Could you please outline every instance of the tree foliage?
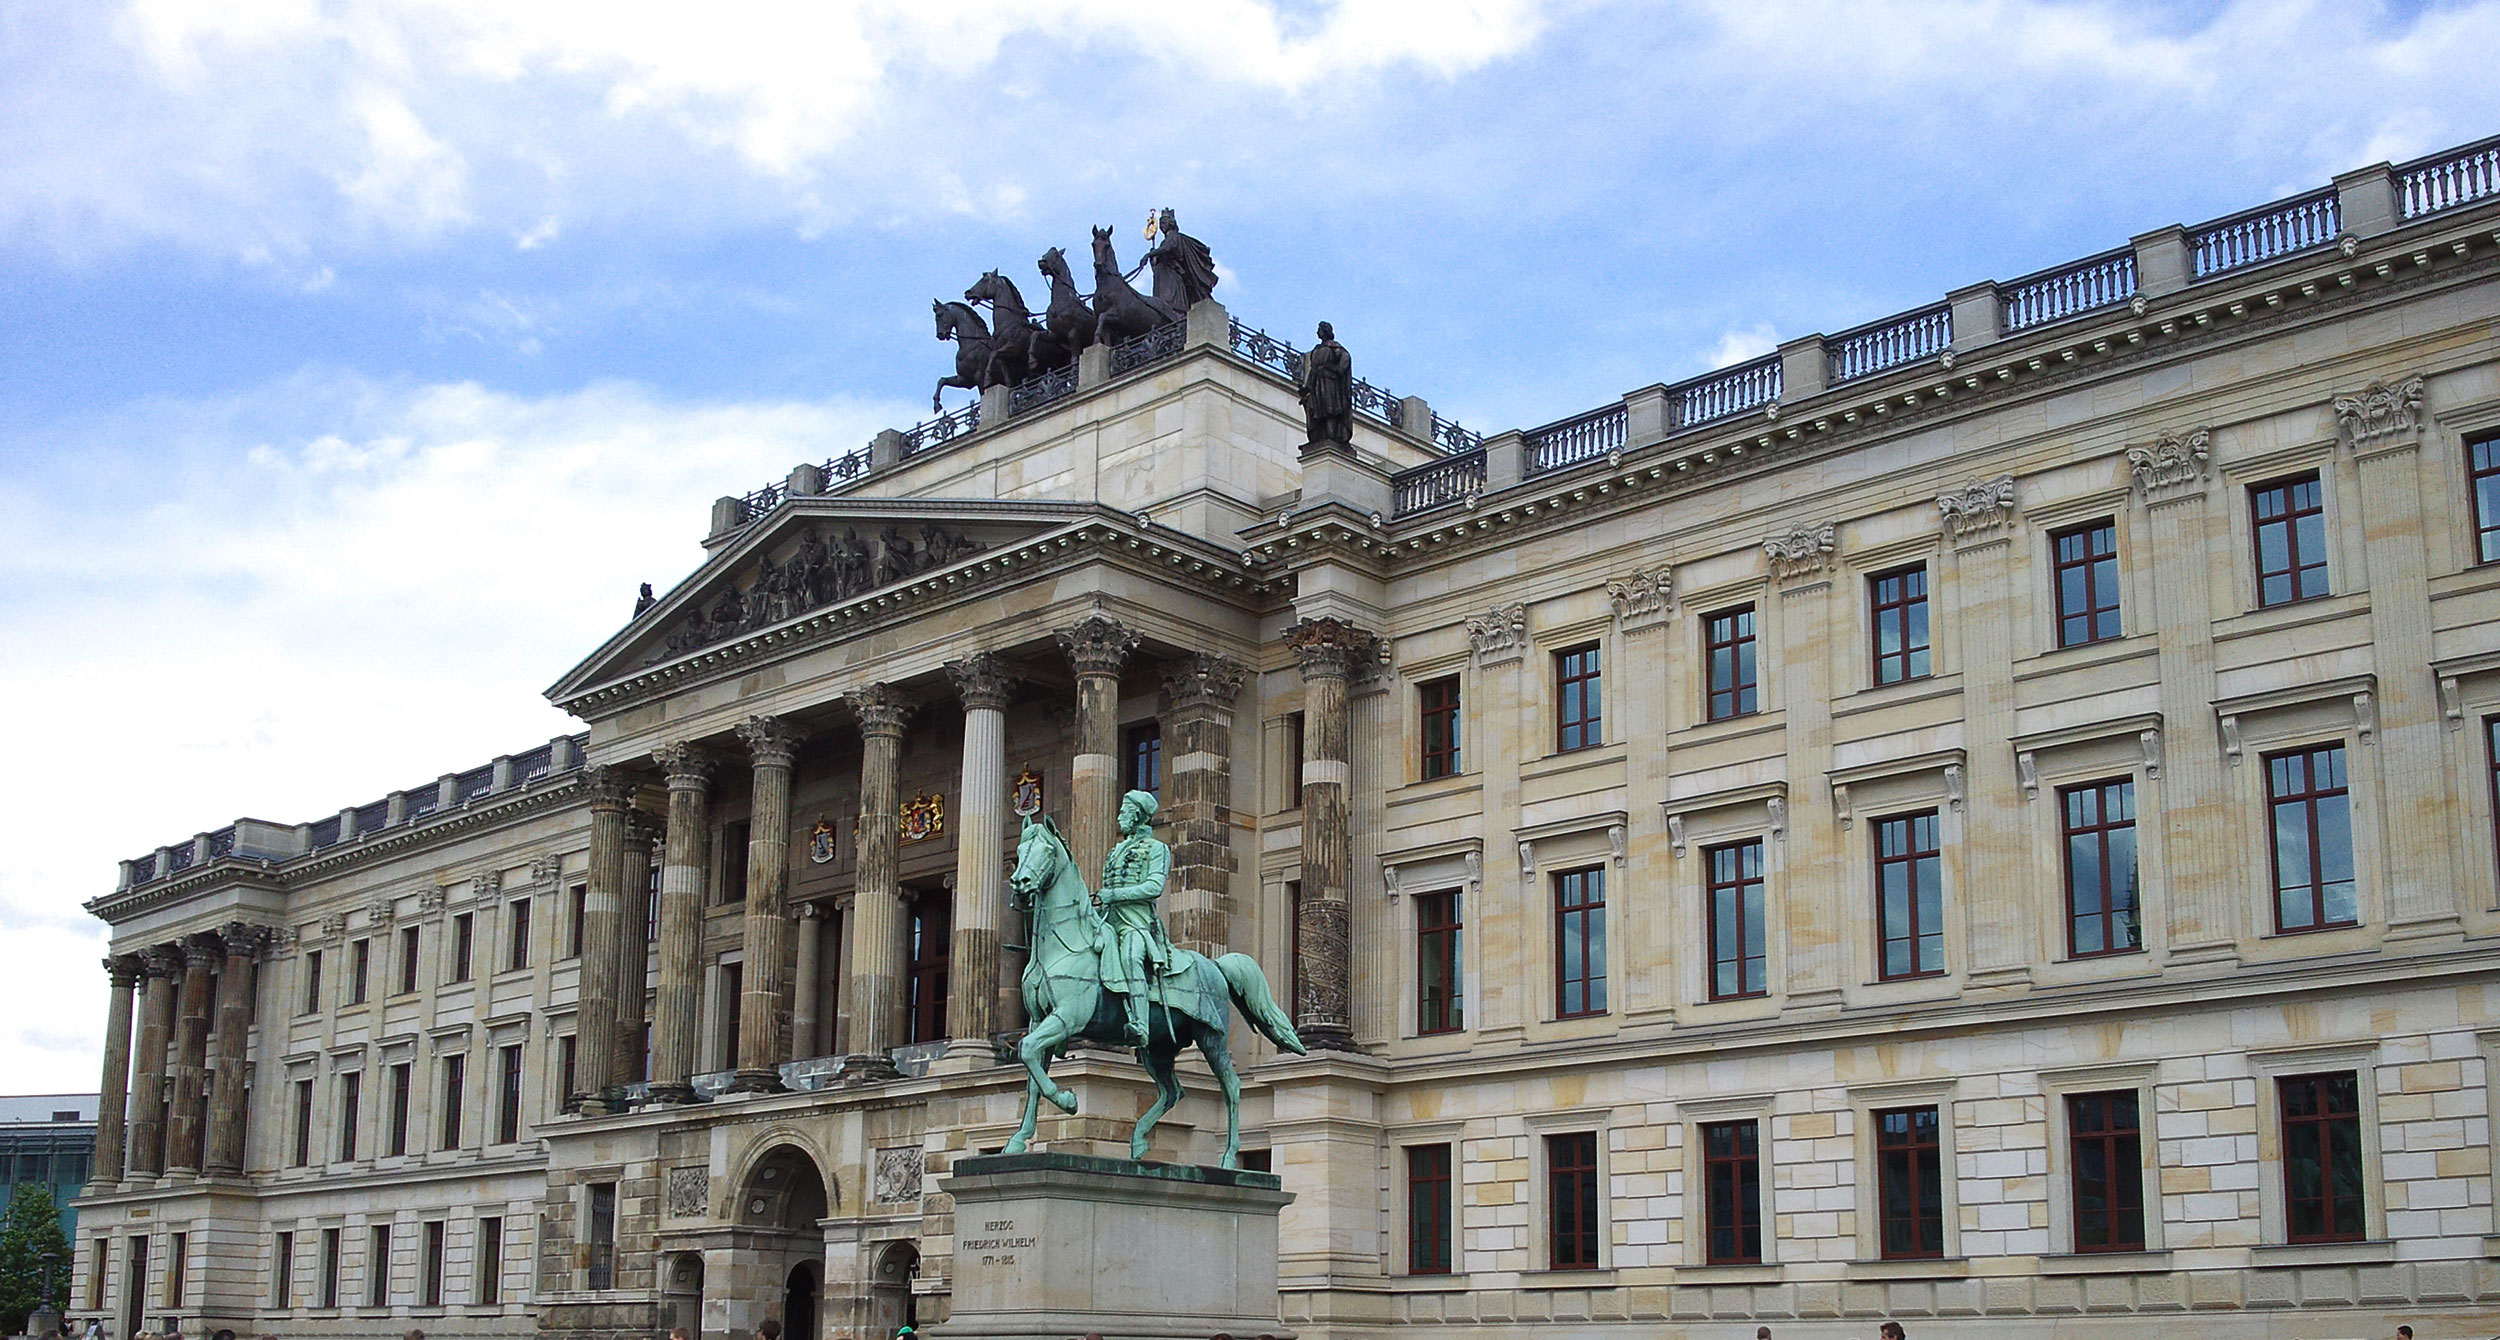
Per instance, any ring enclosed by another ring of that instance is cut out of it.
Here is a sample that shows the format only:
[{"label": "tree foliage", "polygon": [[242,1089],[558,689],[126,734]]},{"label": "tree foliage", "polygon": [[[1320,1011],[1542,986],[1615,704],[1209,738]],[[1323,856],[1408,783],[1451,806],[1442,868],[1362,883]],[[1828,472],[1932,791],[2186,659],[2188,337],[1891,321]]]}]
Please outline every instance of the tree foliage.
[{"label": "tree foliage", "polygon": [[59,1208],[47,1187],[29,1184],[17,1187],[0,1222],[0,1334],[22,1335],[28,1316],[39,1303],[44,1274],[44,1255],[57,1254],[51,1270],[52,1297],[57,1304],[65,1296],[72,1249],[59,1225]]}]

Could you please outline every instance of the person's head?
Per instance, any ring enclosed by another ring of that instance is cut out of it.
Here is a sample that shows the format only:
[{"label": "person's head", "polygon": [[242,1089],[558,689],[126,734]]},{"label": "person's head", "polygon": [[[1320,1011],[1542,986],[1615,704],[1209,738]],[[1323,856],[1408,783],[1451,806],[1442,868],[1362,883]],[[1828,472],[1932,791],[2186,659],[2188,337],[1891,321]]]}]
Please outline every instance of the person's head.
[{"label": "person's head", "polygon": [[1898,1322],[1886,1321],[1880,1327],[1879,1334],[1883,1340],[1906,1340],[1905,1332]]},{"label": "person's head", "polygon": [[672,1328],[669,1333],[669,1340],[691,1340],[687,1328],[681,1326]]},{"label": "person's head", "polygon": [[420,1329],[413,1328],[406,1332],[403,1340],[425,1340],[424,1332]]},{"label": "person's head", "polygon": [[1150,791],[1132,790],[1124,795],[1121,802],[1118,821],[1120,831],[1125,834],[1140,831],[1148,827],[1160,804]]},{"label": "person's head", "polygon": [[2397,1333],[2401,1340],[2413,1340],[2414,1333],[2411,1325],[2398,1325]]},{"label": "person's head", "polygon": [[1771,1330],[1766,1326],[1757,1326],[1756,1340],[1771,1340]]},{"label": "person's head", "polygon": [[758,1335],[764,1340],[778,1340],[782,1333],[782,1323],[777,1319],[768,1318],[761,1323],[758,1328]]}]

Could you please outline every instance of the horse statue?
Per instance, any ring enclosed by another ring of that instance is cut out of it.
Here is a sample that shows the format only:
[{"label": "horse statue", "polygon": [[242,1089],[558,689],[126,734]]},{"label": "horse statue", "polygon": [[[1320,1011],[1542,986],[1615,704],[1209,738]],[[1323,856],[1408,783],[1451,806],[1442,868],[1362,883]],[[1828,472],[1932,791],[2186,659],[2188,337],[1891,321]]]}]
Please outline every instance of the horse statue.
[{"label": "horse statue", "polygon": [[993,358],[1007,385],[1019,385],[1030,377],[1064,368],[1073,358],[1073,350],[1051,338],[1046,329],[1033,319],[1015,285],[995,270],[988,271],[964,293],[967,303],[990,303],[996,344]]},{"label": "horse statue", "polygon": [[1039,258],[1038,267],[1050,284],[1050,296],[1044,321],[1050,337],[1073,353],[1095,343],[1097,326],[1096,317],[1085,296],[1077,290],[1062,249],[1053,246]]},{"label": "horse statue", "polygon": [[[1111,932],[1055,823],[1046,817],[1025,819],[1008,883],[1012,905],[1031,910],[1030,950],[1021,990],[1031,1024],[1017,1049],[1030,1078],[1021,1123],[1003,1149],[1011,1155],[1028,1149],[1044,1098],[1069,1114],[1078,1110],[1075,1096],[1050,1080],[1046,1064],[1076,1038],[1116,1046],[1125,1045],[1125,1019],[1120,997],[1103,989],[1103,960]],[[1191,1044],[1197,1046],[1221,1087],[1226,1113],[1226,1136],[1218,1167],[1238,1167],[1240,1082],[1229,1056],[1230,1009],[1238,1008],[1259,1033],[1281,1048],[1300,1055],[1305,1050],[1290,1020],[1276,1004],[1258,963],[1247,955],[1231,952],[1213,959],[1176,947],[1148,1006],[1147,1045],[1135,1052],[1156,1083],[1158,1096],[1133,1127],[1130,1157],[1144,1160],[1154,1126],[1183,1096],[1175,1070],[1176,1057]]]},{"label": "horse statue", "polygon": [[1159,327],[1181,321],[1184,315],[1148,295],[1139,293],[1129,283],[1116,258],[1110,228],[1091,228],[1095,275],[1093,306],[1098,325],[1097,338],[1100,343],[1115,345]]},{"label": "horse statue", "polygon": [[964,303],[933,300],[935,319],[935,337],[940,340],[953,339],[957,345],[955,376],[940,378],[932,394],[932,411],[942,411],[941,393],[946,387],[953,386],[971,390],[978,394],[991,385],[1007,384],[996,373],[996,338],[973,308]]}]

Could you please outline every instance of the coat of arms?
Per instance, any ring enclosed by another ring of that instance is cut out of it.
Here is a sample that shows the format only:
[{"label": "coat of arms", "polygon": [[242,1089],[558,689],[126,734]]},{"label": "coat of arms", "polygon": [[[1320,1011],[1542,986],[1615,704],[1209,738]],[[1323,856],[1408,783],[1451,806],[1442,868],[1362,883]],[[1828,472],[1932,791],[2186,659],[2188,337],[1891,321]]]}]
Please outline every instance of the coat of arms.
[{"label": "coat of arms", "polygon": [[1012,808],[1016,815],[1029,818],[1039,813],[1044,805],[1044,785],[1042,775],[1037,771],[1028,767],[1022,771],[1016,779],[1012,795]]},{"label": "coat of arms", "polygon": [[830,819],[817,821],[809,833],[807,848],[810,861],[816,864],[828,864],[834,861],[836,854],[836,828]]},{"label": "coat of arms", "polygon": [[901,812],[901,836],[905,842],[916,842],[936,838],[944,832],[944,799],[941,793],[918,794],[904,805]]}]

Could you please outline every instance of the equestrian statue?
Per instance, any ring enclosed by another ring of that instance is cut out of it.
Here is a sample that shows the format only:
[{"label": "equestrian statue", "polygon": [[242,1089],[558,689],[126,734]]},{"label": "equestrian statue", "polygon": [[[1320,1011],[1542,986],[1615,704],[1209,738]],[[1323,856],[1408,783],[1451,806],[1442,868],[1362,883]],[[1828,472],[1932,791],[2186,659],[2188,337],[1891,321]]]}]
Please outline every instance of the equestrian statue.
[{"label": "equestrian statue", "polygon": [[1238,1167],[1240,1082],[1228,1053],[1231,1011],[1237,1007],[1263,1037],[1292,1054],[1306,1050],[1253,958],[1232,952],[1213,959],[1170,944],[1154,907],[1169,877],[1170,850],[1149,831],[1158,803],[1149,791],[1129,791],[1119,803],[1120,842],[1107,854],[1100,893],[1090,891],[1056,824],[1046,816],[1025,818],[1009,883],[1011,903],[1030,912],[1030,949],[1021,985],[1030,1025],[1018,1049],[1030,1079],[1020,1124],[1003,1152],[1024,1153],[1035,1132],[1042,1100],[1073,1114],[1077,1098],[1050,1079],[1047,1067],[1075,1039],[1131,1048],[1156,1082],[1157,1097],[1133,1128],[1130,1157],[1145,1159],[1153,1127],[1183,1096],[1174,1065],[1180,1052],[1196,1045],[1220,1085],[1226,1112],[1226,1136],[1218,1167]]},{"label": "equestrian statue", "polygon": [[[993,386],[1014,387],[1073,365],[1080,351],[1096,344],[1115,345],[1184,320],[1189,306],[1209,298],[1220,280],[1208,246],[1180,231],[1173,211],[1165,208],[1152,216],[1145,235],[1155,242],[1137,266],[1122,270],[1108,228],[1093,228],[1094,292],[1079,292],[1062,248],[1052,247],[1039,258],[1038,268],[1049,284],[1049,301],[1038,317],[1027,308],[1017,287],[997,270],[986,271],[965,293],[963,302],[934,301],[938,338],[957,342],[956,373],[939,381],[932,409],[942,409],[941,393],[951,385],[979,393]],[[1151,268],[1150,291],[1139,291],[1130,281]],[[988,303],[994,321],[985,325],[976,308]]]}]

